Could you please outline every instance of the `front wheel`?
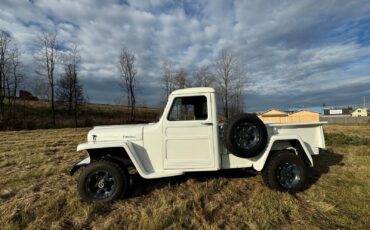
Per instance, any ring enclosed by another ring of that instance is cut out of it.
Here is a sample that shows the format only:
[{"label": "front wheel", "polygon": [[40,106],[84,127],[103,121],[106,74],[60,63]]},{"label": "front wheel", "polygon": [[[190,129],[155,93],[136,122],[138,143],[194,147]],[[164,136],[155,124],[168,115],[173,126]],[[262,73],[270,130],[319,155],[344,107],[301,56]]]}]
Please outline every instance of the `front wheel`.
[{"label": "front wheel", "polygon": [[307,167],[301,157],[292,152],[288,151],[280,151],[272,154],[270,158],[266,163],[265,167],[262,172],[262,176],[264,181],[268,187],[274,190],[286,192],[292,192],[292,193],[301,191],[305,188],[307,181]]},{"label": "front wheel", "polygon": [[81,173],[78,179],[78,185],[77,187],[82,200],[89,202],[108,202],[116,199],[127,192],[128,188],[128,175],[127,171],[123,169],[118,165],[113,162],[103,160],[105,161],[98,161],[94,162],[86,167]]}]

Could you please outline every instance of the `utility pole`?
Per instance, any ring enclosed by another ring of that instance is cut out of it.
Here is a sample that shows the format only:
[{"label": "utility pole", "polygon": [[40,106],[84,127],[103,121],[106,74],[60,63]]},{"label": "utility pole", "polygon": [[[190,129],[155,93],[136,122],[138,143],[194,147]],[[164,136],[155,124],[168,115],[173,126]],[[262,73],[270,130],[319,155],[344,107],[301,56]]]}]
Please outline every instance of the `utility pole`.
[{"label": "utility pole", "polygon": [[366,99],[364,95],[363,100],[363,107],[365,110],[366,106]]}]

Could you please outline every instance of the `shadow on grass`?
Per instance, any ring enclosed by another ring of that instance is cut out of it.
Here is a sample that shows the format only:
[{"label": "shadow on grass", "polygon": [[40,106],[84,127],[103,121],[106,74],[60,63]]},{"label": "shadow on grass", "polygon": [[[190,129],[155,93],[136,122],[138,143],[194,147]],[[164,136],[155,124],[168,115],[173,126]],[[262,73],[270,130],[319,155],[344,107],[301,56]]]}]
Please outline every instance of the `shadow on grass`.
[{"label": "shadow on grass", "polygon": [[344,166],[344,163],[342,163],[343,158],[343,154],[337,153],[336,153],[331,149],[327,149],[329,150],[322,150],[319,155],[313,156],[314,167],[310,169],[309,174],[308,188],[310,187],[318,181],[322,175],[327,173],[330,171],[330,167],[335,165]]},{"label": "shadow on grass", "polygon": [[144,179],[137,173],[131,175],[131,191],[127,198],[132,198],[144,195],[150,194],[154,190],[163,188],[167,186],[171,187],[181,185],[179,184],[185,183],[189,180],[192,179],[199,182],[204,182],[208,180],[220,178],[228,178],[228,179],[253,177],[257,175],[255,171],[251,169],[230,169],[226,170],[207,172],[195,172],[187,173],[183,175],[179,176],[162,178],[152,179]]},{"label": "shadow on grass", "polygon": [[[130,191],[131,191],[127,198],[132,198],[140,196],[149,194],[154,190],[163,188],[167,186],[176,186],[186,182],[190,179],[193,179],[197,181],[202,182],[212,179],[223,178],[233,179],[234,178],[244,178],[253,177],[257,175],[255,171],[251,169],[230,169],[226,170],[207,172],[198,172],[188,173],[184,175],[175,177],[162,178],[154,179],[144,179],[136,173],[131,176],[132,180]],[[310,168],[307,189],[317,182],[321,177],[323,175],[329,172],[331,166],[339,165],[341,166],[345,164],[342,162],[343,158],[343,154],[336,153],[330,149],[328,150],[323,150],[318,156],[313,156],[314,166],[313,168]]]}]

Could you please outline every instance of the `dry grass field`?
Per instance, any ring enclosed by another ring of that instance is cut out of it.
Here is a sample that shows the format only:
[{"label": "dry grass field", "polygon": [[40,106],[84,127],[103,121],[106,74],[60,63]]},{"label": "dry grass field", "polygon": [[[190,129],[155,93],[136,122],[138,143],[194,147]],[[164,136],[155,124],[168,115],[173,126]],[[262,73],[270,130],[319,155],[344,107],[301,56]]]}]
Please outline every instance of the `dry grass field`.
[{"label": "dry grass field", "polygon": [[370,229],[370,126],[350,126],[328,125],[325,129],[327,136],[328,150],[320,156],[314,158],[316,166],[311,170],[310,187],[304,192],[294,195],[270,191],[264,184],[260,175],[240,170],[233,170],[222,172],[198,173],[172,178],[145,180],[136,175],[132,176],[131,187],[132,191],[128,198],[120,200],[112,204],[88,204],[80,202],[76,189],[76,176],[70,177],[66,172],[72,164],[83,158],[84,154],[75,152],[76,145],[84,141],[88,129],[65,129],[0,132],[0,229],[116,229],[120,228],[137,229],[190,228],[215,229],[220,228],[237,229],[241,228],[254,229]]},{"label": "dry grass field", "polygon": [[[8,111],[6,109],[4,122],[0,122],[0,130],[28,130],[37,129],[60,128],[64,128],[75,127],[74,113],[68,113],[64,104],[60,102],[56,102],[56,122],[55,127],[52,123],[52,114],[50,108],[50,102],[42,100],[37,101],[16,99],[15,118],[9,119]],[[115,124],[130,123],[129,118],[129,112],[126,106],[120,105],[96,104],[88,104],[80,105],[78,112],[77,127],[89,127],[99,125],[110,125]],[[136,109],[136,123],[144,123],[156,121],[161,113],[160,109],[142,107],[138,106]]]}]

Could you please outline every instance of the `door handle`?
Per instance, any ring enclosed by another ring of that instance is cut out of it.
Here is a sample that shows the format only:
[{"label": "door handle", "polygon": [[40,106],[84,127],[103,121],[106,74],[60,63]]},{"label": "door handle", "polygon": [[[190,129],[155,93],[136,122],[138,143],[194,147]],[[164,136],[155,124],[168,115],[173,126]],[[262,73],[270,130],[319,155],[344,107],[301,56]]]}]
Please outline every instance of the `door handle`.
[{"label": "door handle", "polygon": [[202,122],[201,125],[205,125],[210,126],[214,124],[211,122]]}]

